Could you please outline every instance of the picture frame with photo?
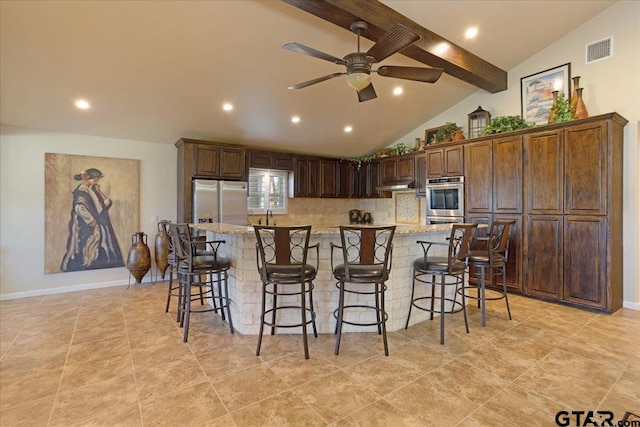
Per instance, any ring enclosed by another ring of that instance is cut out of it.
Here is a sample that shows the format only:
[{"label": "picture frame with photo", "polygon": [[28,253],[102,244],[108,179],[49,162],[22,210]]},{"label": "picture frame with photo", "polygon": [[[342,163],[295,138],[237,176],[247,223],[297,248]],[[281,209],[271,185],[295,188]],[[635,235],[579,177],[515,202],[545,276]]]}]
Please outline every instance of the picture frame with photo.
[{"label": "picture frame with photo", "polygon": [[571,71],[571,64],[567,63],[559,66],[529,75],[521,78],[521,117],[528,123],[532,123],[538,125],[547,124],[553,101],[553,91],[558,91],[564,94],[568,100],[570,95]]}]

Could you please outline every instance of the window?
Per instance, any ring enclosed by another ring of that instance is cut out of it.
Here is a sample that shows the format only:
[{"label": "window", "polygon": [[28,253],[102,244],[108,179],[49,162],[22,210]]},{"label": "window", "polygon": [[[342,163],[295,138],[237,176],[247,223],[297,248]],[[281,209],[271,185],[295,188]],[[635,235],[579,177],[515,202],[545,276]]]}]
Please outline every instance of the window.
[{"label": "window", "polygon": [[265,213],[268,209],[275,213],[286,213],[287,203],[287,189],[288,173],[284,171],[256,169],[250,169],[249,174],[249,182],[248,209],[254,213]]}]

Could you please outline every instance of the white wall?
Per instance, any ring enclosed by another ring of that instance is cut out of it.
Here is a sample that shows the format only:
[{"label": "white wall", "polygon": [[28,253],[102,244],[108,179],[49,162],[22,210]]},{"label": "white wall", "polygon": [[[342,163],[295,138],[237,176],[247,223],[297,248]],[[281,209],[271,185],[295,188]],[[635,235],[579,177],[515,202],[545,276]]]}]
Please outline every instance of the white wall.
[{"label": "white wall", "polygon": [[140,160],[140,218],[139,229],[148,233],[150,247],[157,232],[156,224],[151,222],[151,216],[175,220],[176,214],[176,148],[172,145],[80,135],[56,133],[2,126],[0,133],[0,298],[3,299],[95,287],[128,283],[128,271],[123,268],[52,274],[44,274],[44,153],[55,153],[134,159]]},{"label": "white wall", "polygon": [[[467,115],[480,105],[494,116],[520,115],[520,78],[544,70],[571,62],[571,76],[581,76],[580,86],[584,87],[583,98],[591,116],[612,112],[617,112],[630,121],[624,131],[624,162],[623,169],[624,183],[623,194],[624,306],[640,310],[640,219],[640,151],[638,147],[640,112],[640,1],[631,0],[618,2],[578,28],[508,72],[508,90],[497,94],[480,91],[420,126],[394,143],[402,142],[412,146],[416,137],[422,137],[425,129],[439,126],[447,122],[455,122],[467,129],[468,119]],[[585,64],[585,45],[610,36],[614,37],[613,57],[590,64]]]}]

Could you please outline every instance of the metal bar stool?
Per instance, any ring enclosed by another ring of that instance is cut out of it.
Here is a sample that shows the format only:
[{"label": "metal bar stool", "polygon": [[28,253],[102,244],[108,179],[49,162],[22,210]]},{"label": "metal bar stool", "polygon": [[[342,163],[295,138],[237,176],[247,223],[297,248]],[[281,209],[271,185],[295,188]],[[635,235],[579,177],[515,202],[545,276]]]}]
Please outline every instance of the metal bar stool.
[{"label": "metal bar stool", "polygon": [[[312,324],[314,336],[317,337],[316,318],[313,302],[313,281],[316,277],[319,259],[319,244],[309,246],[311,226],[254,226],[257,241],[256,246],[256,261],[262,284],[262,305],[260,329],[256,352],[256,356],[260,355],[261,344],[265,325],[271,326],[271,335],[275,334],[276,328],[290,328],[301,327],[304,346],[305,359],[309,358],[307,335],[307,325]],[[301,318],[300,323],[278,323],[277,314],[283,310],[299,310]],[[316,266],[307,263],[308,250],[312,248],[316,248]],[[293,303],[289,297],[300,295],[300,304]],[[267,309],[267,295],[271,295],[271,308]],[[284,303],[279,304],[279,297],[284,297]],[[307,294],[309,298],[309,305],[306,304]],[[269,313],[271,318],[267,320]]]},{"label": "metal bar stool", "polygon": [[[413,275],[411,300],[405,328],[408,328],[412,307],[429,312],[431,321],[437,311],[440,315],[440,343],[445,344],[444,333],[445,314],[463,311],[466,331],[469,333],[465,299],[463,293],[461,302],[456,299],[457,292],[464,286],[465,273],[467,266],[467,257],[472,235],[478,224],[453,224],[448,242],[417,241],[422,247],[424,255],[413,262]],[[430,295],[416,297],[416,283],[423,283],[432,287]],[[429,256],[429,251],[433,246],[447,246],[447,256]],[[445,297],[446,288],[454,286],[453,298]],[[440,286],[440,297],[436,296],[436,286]],[[435,302],[438,298],[440,307],[435,309]],[[446,309],[446,303],[451,303],[450,309]],[[428,302],[429,306],[421,305],[423,301]],[[454,279],[451,281],[446,281],[447,276]],[[441,280],[436,280],[437,275]]]},{"label": "metal bar stool", "polygon": [[[187,342],[189,329],[190,317],[191,313],[197,313],[221,310],[222,320],[228,320],[230,332],[234,333],[230,309],[230,302],[228,288],[228,271],[230,267],[230,263],[228,259],[218,255],[218,251],[221,244],[225,243],[224,240],[218,240],[208,241],[194,238],[191,229],[188,224],[169,224],[170,233],[177,239],[174,248],[178,265],[177,269],[179,282],[178,305],[178,315],[180,326],[184,328],[183,342]],[[202,305],[205,297],[211,299],[212,306],[195,310],[192,309],[192,301],[200,300]],[[196,295],[192,295],[192,286],[197,286],[201,291]],[[204,244],[208,247],[206,251],[201,252],[196,248]]]},{"label": "metal bar stool", "polygon": [[[339,290],[339,304],[333,315],[337,318],[336,331],[337,336],[334,354],[338,356],[343,324],[347,324],[359,326],[377,326],[378,334],[382,335],[385,355],[389,354],[387,341],[386,322],[388,315],[385,310],[385,292],[391,268],[392,242],[396,226],[362,227],[340,226],[341,246],[331,243],[331,265],[334,277],[337,281],[336,286]],[[345,320],[345,310],[362,308],[375,310],[375,321],[368,321]],[[345,304],[345,293],[365,295],[374,295],[374,305],[354,304]],[[333,249],[341,249],[343,263],[334,267],[333,262]],[[374,284],[373,289],[369,287],[363,287],[357,284]],[[352,288],[348,283],[356,283]]]},{"label": "metal bar stool", "polygon": [[[477,286],[468,285],[458,290],[459,294],[464,295],[468,298],[477,299],[481,312],[481,318],[482,326],[486,327],[486,300],[494,300],[505,299],[509,320],[512,320],[508,299],[506,284],[506,266],[508,258],[508,250],[511,231],[514,227],[516,220],[495,220],[490,227],[489,234],[485,237],[475,237],[474,240],[486,241],[487,245],[487,250],[473,250],[469,251],[468,261],[470,269],[474,267],[480,271],[480,275],[478,279]],[[490,290],[494,296],[487,296],[486,283],[486,274],[485,269],[491,269],[491,274],[492,282],[495,283],[495,277],[502,276],[502,291],[496,290]],[[467,290],[476,289],[476,295],[469,294]]]}]

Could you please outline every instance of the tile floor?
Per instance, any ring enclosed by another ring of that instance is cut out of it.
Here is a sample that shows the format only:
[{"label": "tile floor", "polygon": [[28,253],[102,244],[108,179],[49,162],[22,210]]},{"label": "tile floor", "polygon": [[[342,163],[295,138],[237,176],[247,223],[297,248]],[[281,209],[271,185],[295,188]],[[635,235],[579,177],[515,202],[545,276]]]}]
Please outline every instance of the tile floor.
[{"label": "tile floor", "polygon": [[369,333],[351,333],[344,336],[339,357],[333,355],[334,335],[323,335],[311,341],[311,358],[305,361],[299,335],[266,336],[260,358],[255,356],[256,336],[233,335],[214,313],[194,315],[188,344],[182,343],[181,332],[174,321],[175,311],[164,314],[166,284],[101,289],[0,302],[0,426],[241,426],[262,425],[285,426],[311,425],[412,426],[554,426],[558,410],[610,410],[619,419],[625,411],[640,412],[640,312],[623,309],[613,315],[604,315],[511,295],[513,321],[509,321],[502,301],[490,302],[487,327],[482,329],[477,309],[470,316],[471,334],[465,334],[461,313],[446,316],[446,345],[439,345],[439,321],[429,321],[390,334],[390,357],[384,357],[380,337]]}]

